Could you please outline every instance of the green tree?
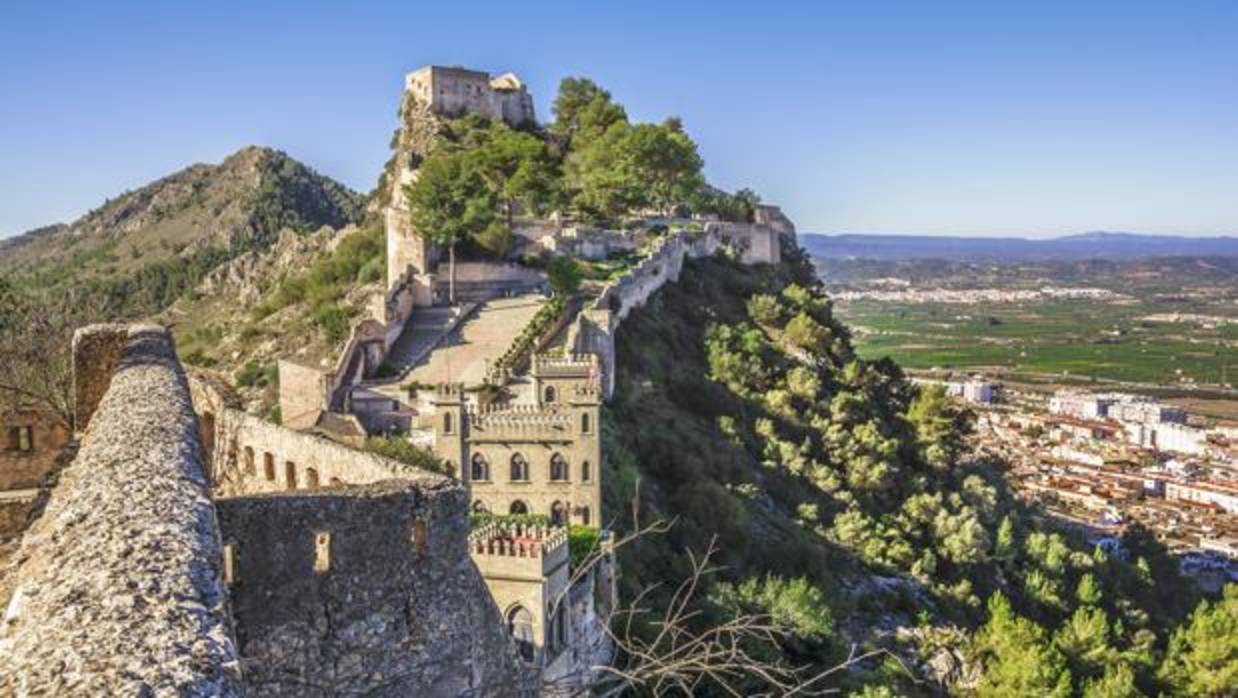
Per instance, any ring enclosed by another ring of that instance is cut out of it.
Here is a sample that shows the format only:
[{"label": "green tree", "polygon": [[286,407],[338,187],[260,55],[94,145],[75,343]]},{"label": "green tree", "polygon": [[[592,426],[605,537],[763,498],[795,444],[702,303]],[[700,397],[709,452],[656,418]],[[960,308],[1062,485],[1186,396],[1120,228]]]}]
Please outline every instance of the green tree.
[{"label": "green tree", "polygon": [[671,208],[686,201],[705,184],[702,175],[703,162],[692,139],[683,131],[681,123],[676,119],[669,119],[662,124],[639,124],[631,128],[618,144],[620,166],[638,186],[638,204],[651,206],[662,212],[669,212]]},{"label": "green tree", "polygon": [[570,149],[580,150],[583,145],[591,143],[602,135],[615,123],[627,123],[627,116],[622,106],[614,102],[609,93],[587,78],[567,77],[560,82],[559,90],[551,108],[555,118],[550,127],[551,132],[565,141]]},{"label": "green tree", "polygon": [[946,395],[944,387],[940,385],[929,385],[921,388],[908,411],[908,418],[916,428],[921,452],[926,463],[939,470],[945,469],[956,463],[964,448],[964,438],[970,427],[970,412],[961,408]]},{"label": "green tree", "polygon": [[580,285],[583,275],[579,265],[574,258],[566,256],[556,256],[550,260],[547,266],[547,276],[556,295],[563,296],[568,296],[576,292]]},{"label": "green tree", "polygon": [[1086,573],[1081,578],[1076,590],[1076,598],[1082,604],[1094,606],[1099,605],[1102,599],[1102,591],[1094,575],[1090,573]]},{"label": "green tree", "polygon": [[435,244],[447,248],[449,253],[449,301],[455,303],[455,249],[457,244],[481,233],[495,221],[496,197],[468,151],[439,151],[427,158],[420,167],[416,181],[407,187],[407,196],[413,225],[419,233]]},{"label": "green tree", "polygon": [[1201,602],[1191,615],[1188,623],[1176,630],[1171,639],[1166,657],[1161,669],[1161,676],[1173,689],[1175,695],[1205,698],[1217,698],[1234,695],[1233,690],[1238,684],[1238,584],[1227,584],[1221,600],[1215,603]]},{"label": "green tree", "polygon": [[988,601],[989,619],[976,636],[976,647],[984,664],[984,673],[975,693],[981,698],[1022,698],[1028,696],[1047,696],[1053,698],[1066,698],[1072,694],[1070,672],[1062,655],[1047,638],[1045,630],[1032,621],[1015,614],[1005,596],[996,592]]}]

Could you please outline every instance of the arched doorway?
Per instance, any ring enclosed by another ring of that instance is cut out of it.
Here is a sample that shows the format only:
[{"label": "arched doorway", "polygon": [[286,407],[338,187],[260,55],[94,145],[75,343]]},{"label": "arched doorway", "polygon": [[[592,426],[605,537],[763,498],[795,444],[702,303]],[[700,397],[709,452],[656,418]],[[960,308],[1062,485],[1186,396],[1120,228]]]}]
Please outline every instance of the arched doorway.
[{"label": "arched doorway", "polygon": [[556,501],[551,505],[550,514],[550,521],[551,525],[560,526],[565,526],[568,522],[568,512],[567,508],[562,502]]},{"label": "arched doorway", "polygon": [[510,609],[506,615],[508,630],[515,641],[520,655],[527,662],[532,662],[535,657],[535,650],[532,614],[522,606],[516,605]]},{"label": "arched doorway", "polygon": [[528,506],[521,500],[514,500],[509,507],[509,513],[515,515],[523,515],[529,513]]}]

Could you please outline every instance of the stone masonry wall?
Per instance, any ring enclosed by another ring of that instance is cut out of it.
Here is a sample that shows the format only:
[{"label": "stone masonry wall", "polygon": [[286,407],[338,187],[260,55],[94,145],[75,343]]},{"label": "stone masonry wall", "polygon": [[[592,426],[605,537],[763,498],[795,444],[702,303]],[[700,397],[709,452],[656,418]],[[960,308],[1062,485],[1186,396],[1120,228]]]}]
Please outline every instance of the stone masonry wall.
[{"label": "stone masonry wall", "polygon": [[0,631],[0,695],[45,695],[68,696],[130,695],[240,696],[238,662],[223,585],[218,527],[209,494],[198,427],[185,379],[166,329],[149,326],[92,326],[78,332],[74,342],[79,425],[89,424],[75,460],[64,470],[44,513],[22,540],[14,589]]},{"label": "stone masonry wall", "polygon": [[467,551],[466,495],[461,484],[441,478],[415,482],[396,481],[309,494],[225,498],[217,502],[222,529],[230,560],[230,590],[247,687],[251,696],[513,696],[528,692],[532,678],[517,658],[498,611]]}]

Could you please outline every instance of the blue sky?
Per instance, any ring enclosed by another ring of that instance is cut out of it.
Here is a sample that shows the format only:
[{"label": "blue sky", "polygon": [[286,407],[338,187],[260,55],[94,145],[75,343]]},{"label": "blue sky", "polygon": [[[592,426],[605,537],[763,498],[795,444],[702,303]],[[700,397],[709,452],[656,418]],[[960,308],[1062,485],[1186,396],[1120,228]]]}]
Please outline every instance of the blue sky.
[{"label": "blue sky", "polygon": [[66,2],[6,0],[0,23],[0,236],[78,216],[106,198],[197,161],[215,162],[248,143],[271,145],[360,190],[371,188],[386,157],[403,74],[426,63],[461,64],[497,72],[514,70],[528,81],[543,119],[561,77],[587,75],[612,91],[636,120],[680,115],[701,147],[710,180],[725,188],[748,186],[783,206],[804,231],[1047,236],[1095,229],[1238,235],[1238,2],[771,2],[353,3],[329,2]]}]

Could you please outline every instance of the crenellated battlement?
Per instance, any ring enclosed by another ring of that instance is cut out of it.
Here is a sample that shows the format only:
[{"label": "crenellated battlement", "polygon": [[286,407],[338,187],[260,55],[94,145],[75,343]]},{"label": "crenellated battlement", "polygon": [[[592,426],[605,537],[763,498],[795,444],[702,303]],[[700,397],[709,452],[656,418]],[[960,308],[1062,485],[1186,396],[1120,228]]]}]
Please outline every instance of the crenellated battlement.
[{"label": "crenellated battlement", "polygon": [[522,441],[535,440],[562,441],[571,439],[573,422],[571,415],[557,407],[541,407],[534,405],[511,405],[502,407],[490,406],[470,409],[467,416],[470,427],[470,437],[474,440],[501,440]]},{"label": "crenellated battlement", "polygon": [[535,355],[532,364],[532,374],[537,377],[587,377],[595,373],[598,369],[599,364],[597,355],[589,353],[575,353],[567,356],[559,356],[544,354]]},{"label": "crenellated battlement", "polygon": [[475,529],[469,536],[469,549],[475,563],[485,571],[494,572],[496,568],[504,568],[511,572],[515,571],[513,565],[528,573],[534,571],[526,568],[536,566],[536,574],[548,574],[569,560],[568,528],[494,521]]},{"label": "crenellated battlement", "polygon": [[435,388],[435,401],[441,403],[462,402],[464,397],[464,388],[462,383],[440,383]]}]

